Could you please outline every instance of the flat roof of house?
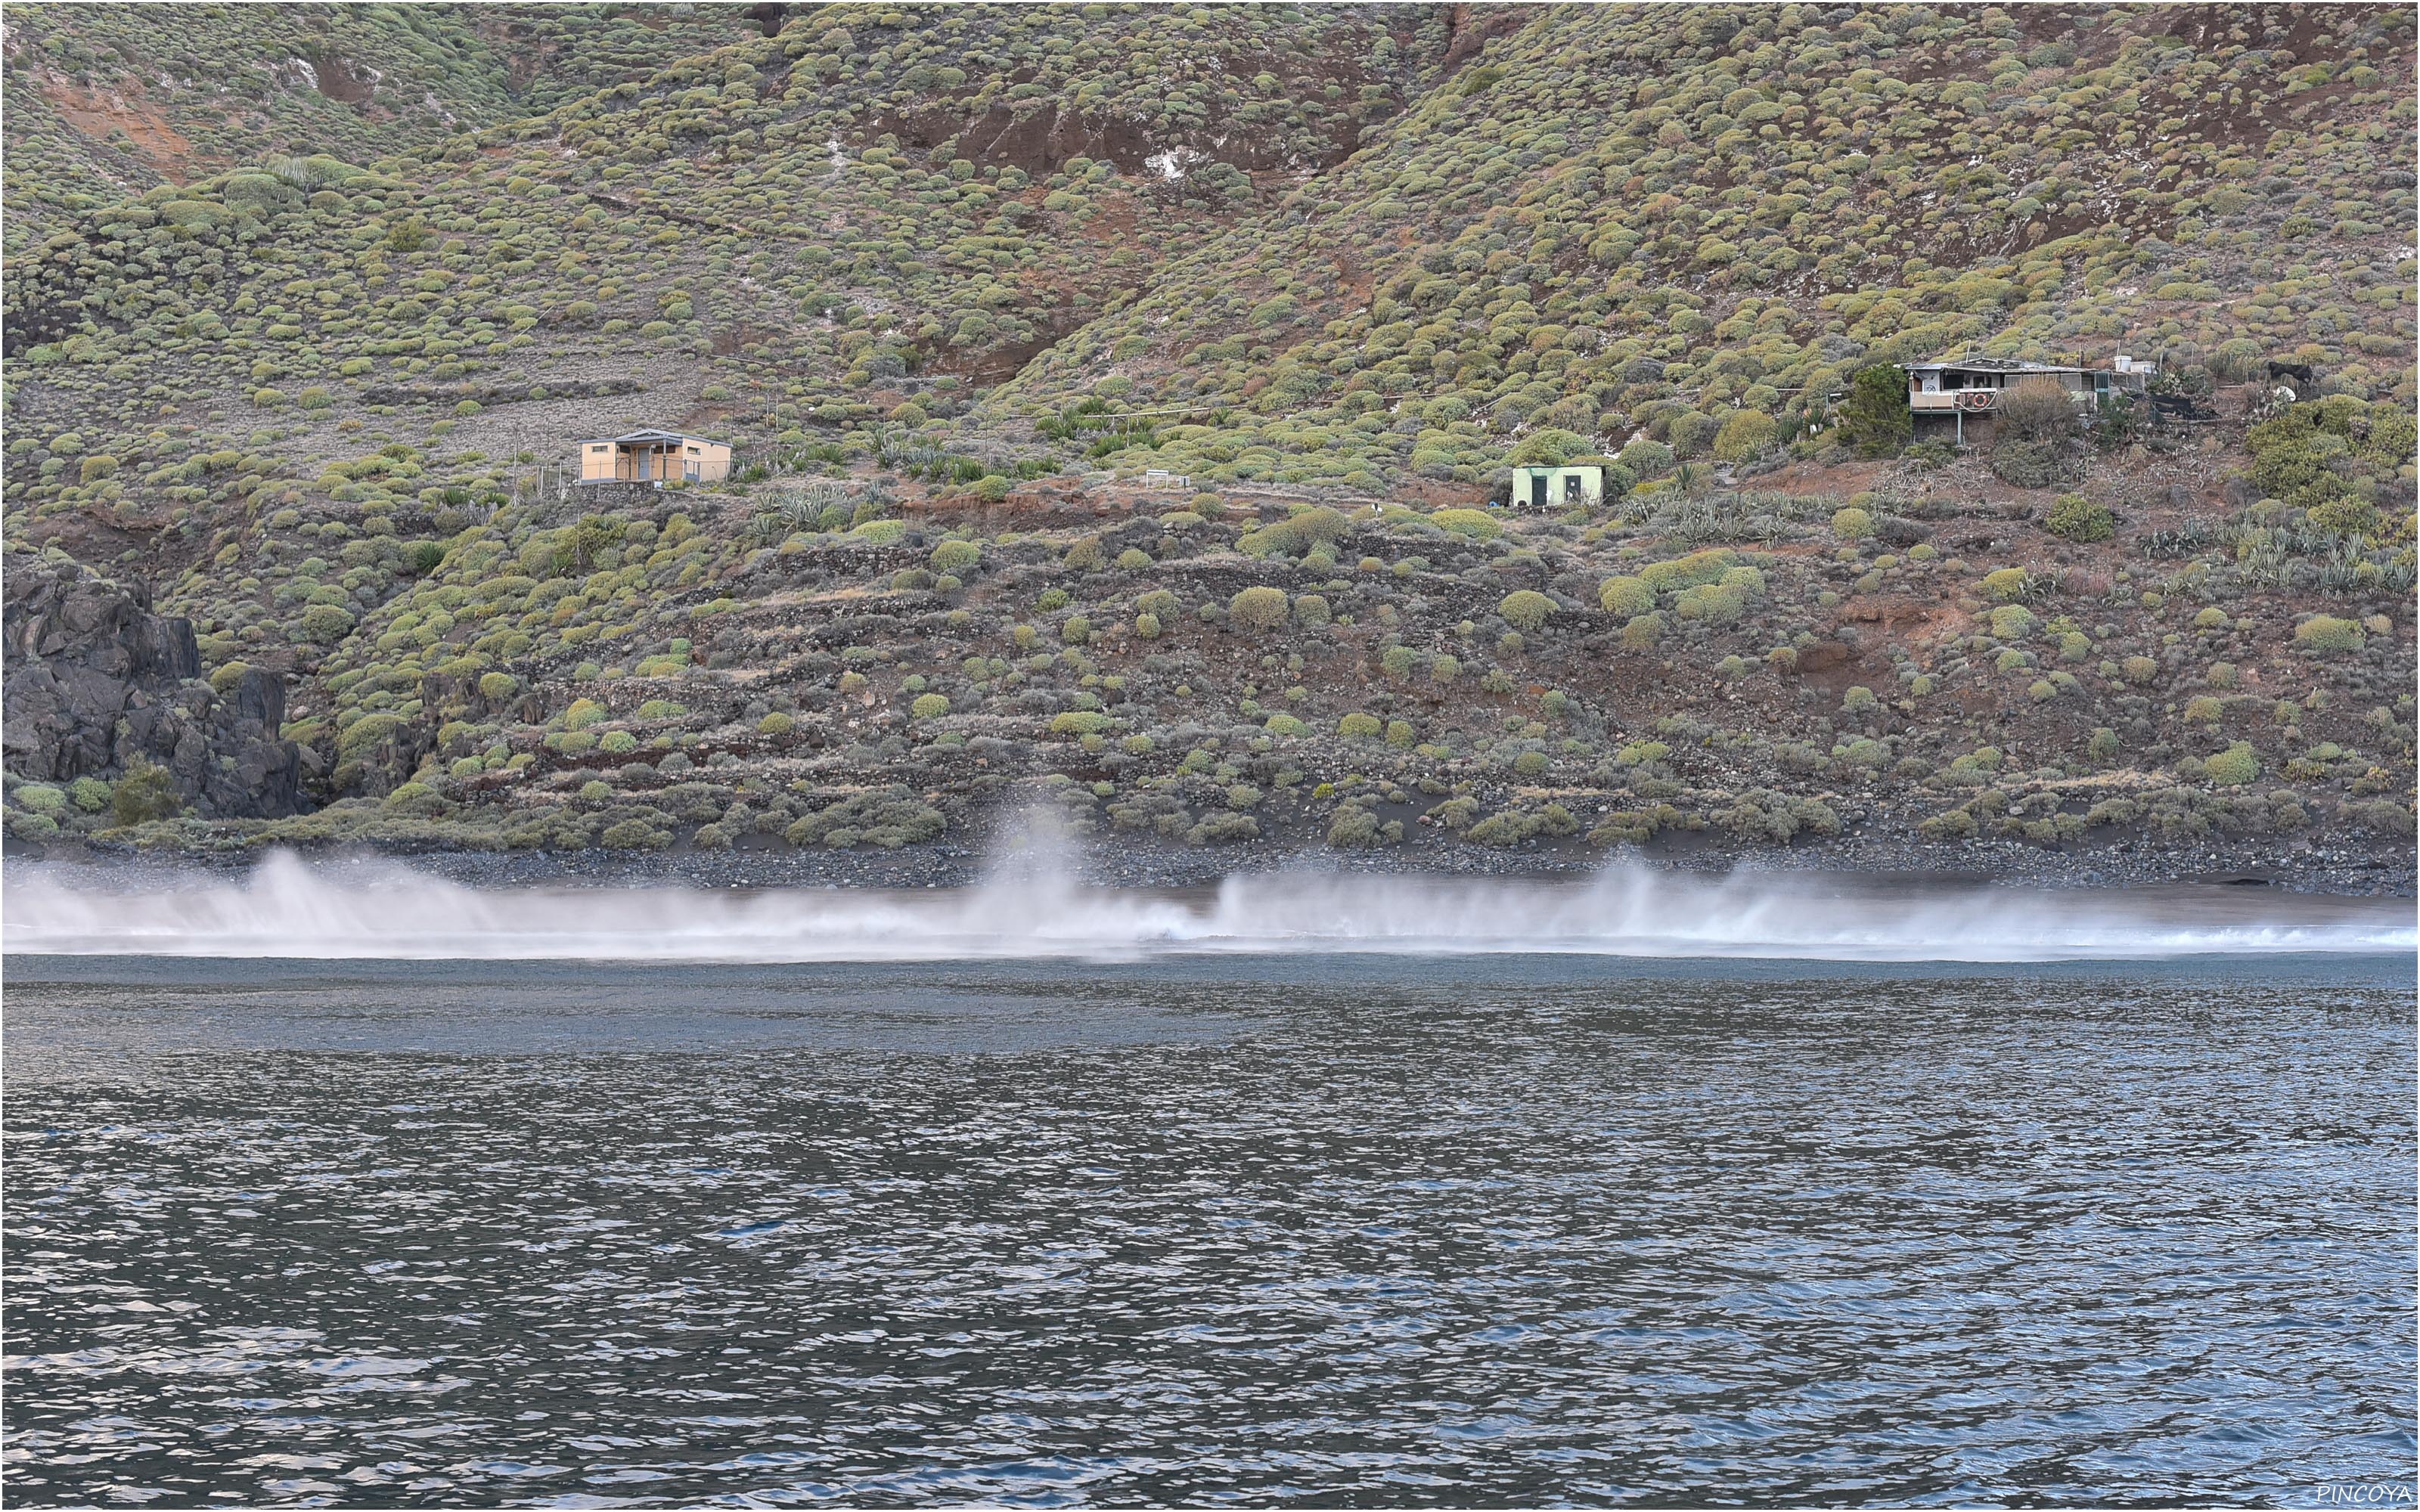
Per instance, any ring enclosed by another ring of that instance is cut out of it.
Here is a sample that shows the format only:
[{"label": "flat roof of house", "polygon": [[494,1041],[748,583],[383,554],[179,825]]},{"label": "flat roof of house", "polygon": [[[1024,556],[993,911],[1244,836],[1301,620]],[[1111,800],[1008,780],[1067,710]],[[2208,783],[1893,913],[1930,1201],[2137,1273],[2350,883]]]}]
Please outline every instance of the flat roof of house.
[{"label": "flat roof of house", "polygon": [[706,438],[657,429],[640,429],[617,437],[585,439],[576,443],[583,445],[613,443],[628,443],[695,440],[708,444],[723,445]]},{"label": "flat roof of house", "polygon": [[1983,357],[1962,359],[1947,359],[1899,364],[1908,371],[1946,370],[2039,373],[2082,373],[2095,371],[2114,371],[2114,367],[2102,369],[2069,364],[2051,364],[2010,359]]}]

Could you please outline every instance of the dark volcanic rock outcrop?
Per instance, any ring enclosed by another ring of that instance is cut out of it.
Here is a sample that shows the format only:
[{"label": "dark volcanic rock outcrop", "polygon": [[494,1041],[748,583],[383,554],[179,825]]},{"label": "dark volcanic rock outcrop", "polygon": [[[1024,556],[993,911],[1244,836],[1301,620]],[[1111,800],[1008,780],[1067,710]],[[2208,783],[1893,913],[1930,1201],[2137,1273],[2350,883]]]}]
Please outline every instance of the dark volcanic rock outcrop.
[{"label": "dark volcanic rock outcrop", "polygon": [[188,620],[152,614],[147,588],[98,577],[72,564],[17,558],[6,575],[0,651],[5,653],[5,692],[0,694],[7,769],[25,780],[62,781],[87,776],[109,778],[147,762],[168,769],[186,796],[208,817],[278,817],[302,809],[298,748],[277,735],[285,709],[284,687],[276,675],[252,668],[221,691],[199,680],[199,655]]}]

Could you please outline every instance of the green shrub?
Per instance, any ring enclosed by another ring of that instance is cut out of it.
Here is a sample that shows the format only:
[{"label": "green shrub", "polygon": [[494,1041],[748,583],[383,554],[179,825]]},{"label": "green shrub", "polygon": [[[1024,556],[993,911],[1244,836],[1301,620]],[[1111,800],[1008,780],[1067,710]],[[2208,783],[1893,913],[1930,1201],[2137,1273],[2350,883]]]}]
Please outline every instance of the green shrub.
[{"label": "green shrub", "polygon": [[922,720],[940,717],[948,713],[951,707],[951,702],[946,696],[937,693],[929,692],[917,697],[912,702],[910,712],[912,717]]},{"label": "green shrub", "polygon": [[1048,727],[1049,733],[1060,736],[1098,734],[1109,727],[1109,720],[1108,716],[1097,711],[1073,710],[1061,713],[1054,717]]},{"label": "green shrub", "polygon": [[1234,595],[1229,607],[1229,617],[1236,624],[1248,629],[1266,631],[1285,623],[1290,608],[1287,596],[1280,589],[1265,586],[1245,588]]},{"label": "green shrub", "polygon": [[1300,719],[1291,715],[1279,713],[1268,716],[1264,727],[1270,734],[1290,737],[1299,737],[1309,733],[1309,727]]},{"label": "green shrub", "polygon": [[982,557],[982,548],[977,543],[961,540],[945,540],[935,547],[928,560],[929,566],[936,572],[963,576],[969,570],[979,564]]},{"label": "green shrub", "polygon": [[65,811],[69,801],[67,793],[57,787],[38,783],[26,783],[17,788],[12,795],[15,802],[22,808],[31,812],[45,814],[55,818]]},{"label": "green shrub", "polygon": [[1874,524],[1870,513],[1863,508],[1849,506],[1836,511],[1831,517],[1831,527],[1835,534],[1844,540],[1862,540],[1871,536],[1874,531]]},{"label": "green shrub", "polygon": [[1750,460],[1772,447],[1778,437],[1778,424],[1771,415],[1759,410],[1740,409],[1725,421],[1714,440],[1712,454],[1715,460],[1735,463]]},{"label": "green shrub", "polygon": [[757,734],[770,738],[779,738],[788,734],[794,730],[796,721],[791,715],[781,711],[773,711],[764,716],[758,722],[755,729]]},{"label": "green shrub", "polygon": [[115,825],[123,827],[177,816],[183,811],[184,799],[172,775],[164,768],[143,761],[131,765],[112,787],[111,810]]},{"label": "green shrub", "polygon": [[1382,829],[1374,814],[1365,808],[1349,805],[1339,809],[1332,819],[1326,837],[1328,846],[1342,849],[1358,849],[1374,847],[1381,843]]},{"label": "green shrub", "polygon": [[1502,535],[1503,527],[1497,518],[1483,510],[1465,508],[1450,508],[1433,512],[1427,517],[1434,524],[1451,532],[1476,540],[1491,540]]},{"label": "green shrub", "polygon": [[1986,575],[1980,584],[1981,592],[1986,598],[1996,603],[2012,603],[2024,594],[2032,579],[2024,568],[2010,567],[1995,570]]},{"label": "green shrub", "polygon": [[669,845],[674,838],[669,831],[659,829],[641,819],[634,818],[620,821],[606,827],[599,836],[599,842],[607,848],[624,850],[657,849]]},{"label": "green shrub", "polygon": [[1606,579],[1600,586],[1600,605],[1608,613],[1624,617],[1650,612],[1655,608],[1656,592],[1637,577],[1616,576]]},{"label": "green shrub", "polygon": [[498,702],[515,695],[519,689],[519,680],[510,674],[500,671],[491,671],[484,674],[478,679],[477,689],[481,697],[490,702]]},{"label": "green shrub", "polygon": [[1993,637],[2005,640],[2021,639],[2033,631],[2040,624],[2038,617],[2022,604],[2003,604],[1993,609],[1989,615],[1990,631]]},{"label": "green shrub", "polygon": [[2009,443],[2046,445],[2063,441],[2076,435],[2079,425],[2077,403],[2058,379],[2041,376],[2025,377],[2001,393],[1996,409],[1993,433],[1995,445]]},{"label": "green shrub", "polygon": [[382,799],[381,806],[387,811],[413,817],[430,817],[444,811],[449,805],[443,796],[428,785],[414,780],[396,786]]},{"label": "green shrub", "polygon": [[356,624],[355,617],[342,607],[329,604],[316,604],[306,607],[301,618],[301,634],[305,640],[323,645],[329,645],[342,640],[352,631]]},{"label": "green shrub", "polygon": [[638,748],[638,741],[634,734],[626,731],[615,731],[604,734],[599,741],[599,748],[609,755],[627,755]]},{"label": "green shrub", "polygon": [[2366,638],[2358,622],[2325,614],[2317,614],[2298,625],[2293,633],[2293,640],[2298,646],[2316,655],[2355,651],[2365,647]]},{"label": "green shrub", "polygon": [[1674,601],[1673,611],[1678,618],[1690,621],[1719,625],[1731,623],[1740,617],[1745,610],[1745,595],[1739,588],[1721,584],[1699,584],[1682,591]]},{"label": "green shrub", "polygon": [[2308,521],[2314,528],[2337,534],[2350,536],[2375,536],[2380,532],[2381,522],[2380,512],[2372,503],[2355,495],[2346,495],[2320,502],[2309,509]]},{"label": "green shrub", "polygon": [[1837,415],[1840,440],[1862,457],[1893,456],[1905,447],[1913,429],[1905,373],[1896,365],[1877,364],[1858,369]]},{"label": "green shrub", "polygon": [[1498,613],[1510,624],[1519,629],[1533,632],[1541,628],[1553,611],[1553,602],[1543,594],[1530,590],[1518,590],[1505,596],[1498,605]]},{"label": "green shrub", "polygon": [[1137,614],[1135,622],[1136,634],[1143,640],[1156,639],[1162,631],[1162,624],[1158,616],[1149,612]]},{"label": "green shrub", "polygon": [[1375,717],[1360,711],[1342,716],[1338,726],[1338,734],[1348,738],[1364,739],[1380,737],[1383,731],[1382,722]]},{"label": "green shrub", "polygon": [[110,807],[112,794],[110,784],[97,777],[86,776],[76,779],[70,788],[75,808],[85,813],[100,813]]},{"label": "green shrub", "polygon": [[1715,548],[1689,553],[1680,558],[1650,563],[1637,576],[1652,592],[1662,593],[1720,581],[1736,563],[1736,552],[1725,548]]},{"label": "green shrub", "polygon": [[2114,515],[2107,507],[2077,494],[2064,494],[2059,497],[2049,513],[2045,524],[2051,533],[2063,539],[2082,543],[2108,540],[2114,532]]},{"label": "green shrub", "polygon": [[2204,776],[2214,784],[2228,786],[2241,785],[2254,780],[2260,775],[2260,764],[2253,748],[2246,743],[2238,742],[2206,760],[2203,764]]}]

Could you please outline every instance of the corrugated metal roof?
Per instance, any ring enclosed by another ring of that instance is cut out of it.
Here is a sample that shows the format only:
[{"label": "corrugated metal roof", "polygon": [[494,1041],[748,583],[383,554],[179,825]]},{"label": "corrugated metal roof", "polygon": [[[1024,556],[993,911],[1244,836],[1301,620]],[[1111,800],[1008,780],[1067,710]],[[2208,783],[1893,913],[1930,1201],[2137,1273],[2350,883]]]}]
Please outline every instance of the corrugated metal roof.
[{"label": "corrugated metal roof", "polygon": [[721,445],[706,438],[657,429],[641,429],[616,437],[585,439],[576,443],[583,445],[613,443],[632,443],[675,441],[697,441],[703,444]]}]

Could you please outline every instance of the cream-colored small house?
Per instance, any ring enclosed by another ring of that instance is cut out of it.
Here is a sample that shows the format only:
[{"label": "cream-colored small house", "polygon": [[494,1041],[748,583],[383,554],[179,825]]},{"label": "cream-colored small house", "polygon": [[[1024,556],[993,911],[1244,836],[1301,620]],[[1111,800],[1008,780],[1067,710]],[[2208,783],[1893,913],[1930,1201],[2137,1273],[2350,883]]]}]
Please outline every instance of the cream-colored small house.
[{"label": "cream-colored small house", "polygon": [[642,429],[618,437],[580,441],[579,483],[651,483],[659,486],[665,482],[709,483],[724,481],[729,475],[732,453],[730,444],[662,430]]},{"label": "cream-colored small house", "polygon": [[1544,508],[1593,507],[1603,502],[1604,469],[1600,463],[1577,463],[1559,466],[1526,466],[1513,468],[1510,502],[1516,508]]}]

